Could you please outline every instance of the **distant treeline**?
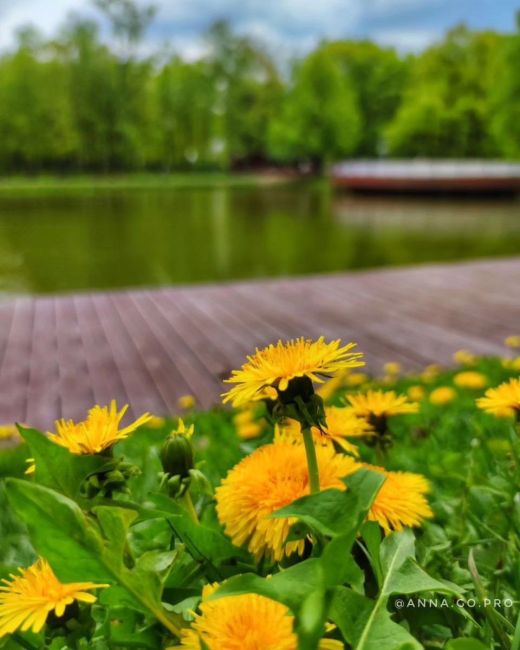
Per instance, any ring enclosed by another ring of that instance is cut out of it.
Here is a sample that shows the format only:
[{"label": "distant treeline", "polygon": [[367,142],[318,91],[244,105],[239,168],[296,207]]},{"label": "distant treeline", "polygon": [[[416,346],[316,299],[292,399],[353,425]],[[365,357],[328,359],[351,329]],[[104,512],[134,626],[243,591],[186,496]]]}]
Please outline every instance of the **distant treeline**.
[{"label": "distant treeline", "polygon": [[137,9],[129,0],[97,0],[96,4],[110,17],[114,31],[114,45],[111,49],[101,42],[98,24],[77,17],[69,20],[56,38],[46,42],[31,28],[20,32],[16,49],[0,57],[0,172],[157,170],[231,168],[278,164],[283,165],[308,164],[318,169],[331,160],[348,157],[487,157],[520,158],[520,29],[514,34],[469,31],[464,25],[454,28],[441,41],[420,54],[404,56],[370,41],[326,41],[288,68],[251,39],[233,34],[225,22],[215,24],[207,33],[207,55],[193,63],[163,52],[148,58],[139,57],[139,42],[154,11]]}]

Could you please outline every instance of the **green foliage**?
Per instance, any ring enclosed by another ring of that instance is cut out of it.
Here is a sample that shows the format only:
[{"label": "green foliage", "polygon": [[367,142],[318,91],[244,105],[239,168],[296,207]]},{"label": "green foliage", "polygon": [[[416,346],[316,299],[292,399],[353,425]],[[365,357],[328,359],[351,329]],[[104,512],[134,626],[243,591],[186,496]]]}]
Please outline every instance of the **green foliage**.
[{"label": "green foliage", "polygon": [[490,95],[498,80],[493,73],[496,51],[501,41],[497,34],[489,32],[474,33],[462,26],[451,30],[441,43],[428,49],[413,62],[409,83],[395,118],[387,129],[388,147],[389,153],[396,156],[455,157],[480,157],[497,156],[498,149],[491,132],[490,120],[491,116]]},{"label": "green foliage", "polygon": [[[287,605],[294,616],[300,650],[315,650],[323,637],[343,642],[349,650],[405,650],[443,648],[450,650],[519,650],[518,597],[520,590],[520,524],[518,468],[520,444],[512,422],[495,418],[475,408],[475,398],[483,391],[461,388],[453,382],[458,369],[368,381],[364,387],[391,387],[401,394],[418,385],[424,390],[419,413],[390,418],[391,447],[387,450],[386,467],[423,473],[433,485],[430,499],[436,517],[415,533],[408,529],[384,535],[376,522],[366,520],[385,478],[371,469],[362,469],[345,479],[347,490],[330,489],[303,497],[275,512],[272,517],[293,519],[289,540],[306,539],[304,556],[291,557],[278,564],[266,560],[257,563],[245,548],[237,548],[225,535],[216,517],[212,490],[240,458],[272,439],[272,427],[265,422],[261,439],[242,441],[237,435],[231,413],[220,410],[190,414],[188,424],[195,424],[193,443],[196,472],[205,474],[208,481],[192,480],[188,492],[173,498],[161,487],[159,451],[171,427],[169,422],[155,429],[145,427],[113,447],[110,456],[75,456],[34,429],[20,429],[26,444],[19,448],[36,460],[34,477],[9,478],[0,487],[0,574],[5,577],[19,566],[29,566],[37,555],[45,556],[62,582],[89,581],[111,585],[99,591],[94,606],[80,605],[70,622],[47,626],[42,634],[23,633],[7,638],[0,647],[56,649],[168,648],[178,643],[180,630],[190,624],[205,585],[216,582],[220,585],[207,602],[253,592]],[[108,495],[87,493],[84,486],[107,471],[107,464],[120,463],[140,468],[140,476],[130,475],[123,488]],[[509,360],[477,359],[471,369],[482,373],[491,386],[517,374]],[[442,406],[430,403],[429,394],[438,386],[455,387],[455,400]],[[374,449],[358,441],[363,459],[374,462]],[[348,388],[341,388],[331,401],[342,404]]]},{"label": "green foliage", "polygon": [[146,59],[138,56],[140,41],[154,17],[154,8],[127,0],[96,0],[97,7],[111,23],[116,42],[111,49],[102,42],[97,22],[71,16],[55,38],[47,42],[34,30],[22,30],[17,48],[0,56],[0,170],[30,172],[49,170],[93,171],[199,169],[223,169],[276,162],[284,164],[307,163],[320,170],[330,161],[349,156],[407,156],[462,157],[501,156],[518,159],[519,89],[517,69],[520,36],[471,31],[462,25],[450,31],[442,41],[416,56],[401,56],[395,51],[368,41],[323,42],[313,52],[289,65],[274,58],[254,39],[234,34],[225,22],[216,22],[206,33],[207,53],[196,61],[186,61],[166,50]]},{"label": "green foliage", "polygon": [[520,159],[520,81],[518,73],[518,62],[520,58],[520,23],[516,33],[506,38],[499,44],[493,72],[499,83],[494,83],[491,88],[491,128],[502,154],[509,158]]},{"label": "green foliage", "polygon": [[354,154],[361,157],[378,156],[385,153],[384,129],[392,121],[401,102],[403,93],[409,74],[410,60],[399,56],[393,49],[381,47],[373,42],[365,41],[339,41],[325,44],[319,49],[327,53],[340,67],[343,75],[348,78],[356,97],[361,121],[360,136]]},{"label": "green foliage", "polygon": [[280,117],[271,124],[270,149],[274,158],[284,161],[309,160],[320,168],[327,162],[350,155],[354,150],[360,138],[360,116],[355,95],[348,77],[344,75],[336,61],[324,50],[318,50],[307,57],[296,68],[294,81],[286,94]]},{"label": "green foliage", "polygon": [[377,597],[372,601],[344,587],[337,588],[333,602],[331,616],[355,650],[374,650],[381,648],[396,650],[406,644],[413,648],[423,647],[404,628],[393,621],[386,607],[391,594],[419,594],[423,592],[447,593],[458,594],[453,588],[427,575],[417,564],[415,558],[413,537],[409,530],[386,538],[379,548],[378,562],[381,568],[381,575]]}]

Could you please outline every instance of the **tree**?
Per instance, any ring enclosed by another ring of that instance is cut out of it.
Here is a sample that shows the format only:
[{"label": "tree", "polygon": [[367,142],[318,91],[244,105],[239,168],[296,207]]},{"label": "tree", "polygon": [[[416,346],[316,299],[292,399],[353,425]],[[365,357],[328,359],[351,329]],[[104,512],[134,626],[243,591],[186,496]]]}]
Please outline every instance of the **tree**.
[{"label": "tree", "polygon": [[154,83],[155,126],[157,131],[155,158],[156,164],[166,169],[190,166],[210,166],[215,164],[217,154],[212,148],[215,118],[214,108],[215,102],[215,91],[207,61],[187,63],[176,57],[162,67]]},{"label": "tree", "polygon": [[110,107],[113,112],[108,135],[110,168],[139,168],[145,166],[149,161],[153,139],[150,132],[151,118],[148,87],[151,74],[152,62],[148,59],[137,59],[137,52],[139,44],[156,11],[154,6],[148,5],[141,8],[132,0],[94,0],[94,4],[110,19],[113,32],[120,44],[120,54],[116,62],[112,84],[113,91],[110,96]]},{"label": "tree", "polygon": [[147,5],[143,7],[139,7],[133,0],[94,0],[94,4],[107,16],[111,23],[114,35],[120,40],[123,48],[123,58],[128,59],[132,57],[135,53],[135,48],[139,43],[156,13],[156,7],[152,5]]},{"label": "tree", "polygon": [[263,49],[248,38],[234,35],[225,21],[220,21],[212,25],[207,35],[210,51],[209,63],[212,82],[215,89],[215,149],[220,152],[220,158],[224,166],[265,159],[269,124],[275,114],[281,97],[282,87],[277,70],[272,60]]},{"label": "tree", "polygon": [[356,97],[347,77],[343,74],[337,63],[329,53],[323,50],[316,50],[295,67],[293,82],[286,95],[280,116],[271,124],[270,141],[270,153],[275,159],[286,162],[305,160],[311,162],[316,169],[321,171],[326,163],[352,154],[360,138],[360,116]]},{"label": "tree", "polygon": [[495,81],[491,88],[491,96],[492,118],[491,129],[496,139],[499,150],[506,158],[520,159],[520,76],[518,72],[518,66],[520,59],[520,10],[517,14],[517,30],[515,34],[505,38],[498,52],[494,70],[494,77]]},{"label": "tree", "polygon": [[337,41],[323,44],[320,48],[336,61],[356,94],[362,126],[359,140],[354,154],[361,156],[376,156],[385,153],[384,130],[394,116],[401,102],[404,88],[408,78],[410,63],[409,57],[401,58],[393,48],[385,48],[370,41]]},{"label": "tree", "polygon": [[75,152],[77,142],[71,114],[70,97],[68,92],[66,68],[55,58],[51,56],[40,59],[46,48],[35,31],[31,29],[24,29],[19,34],[19,44],[15,53],[4,57],[0,62],[0,159],[5,170],[17,169],[28,171],[38,171],[49,166],[62,168],[68,165]]},{"label": "tree", "polygon": [[443,42],[428,49],[416,58],[402,104],[394,120],[387,129],[388,144],[390,153],[398,156],[471,157],[484,157],[497,155],[497,147],[490,128],[491,112],[489,100],[490,90],[493,84],[492,65],[494,54],[500,42],[500,36],[491,32],[471,32],[463,25],[450,31]]}]

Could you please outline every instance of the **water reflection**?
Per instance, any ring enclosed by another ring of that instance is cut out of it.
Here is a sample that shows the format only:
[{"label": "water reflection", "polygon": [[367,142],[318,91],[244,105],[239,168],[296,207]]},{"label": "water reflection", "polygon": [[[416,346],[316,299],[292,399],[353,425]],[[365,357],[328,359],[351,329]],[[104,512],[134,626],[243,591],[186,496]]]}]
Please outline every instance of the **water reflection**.
[{"label": "water reflection", "polygon": [[239,278],[294,275],[381,266],[520,253],[520,202],[515,200],[482,200],[357,197],[338,195],[321,185],[246,189],[209,189],[82,192],[34,197],[0,196],[0,291],[41,292],[215,281]]}]

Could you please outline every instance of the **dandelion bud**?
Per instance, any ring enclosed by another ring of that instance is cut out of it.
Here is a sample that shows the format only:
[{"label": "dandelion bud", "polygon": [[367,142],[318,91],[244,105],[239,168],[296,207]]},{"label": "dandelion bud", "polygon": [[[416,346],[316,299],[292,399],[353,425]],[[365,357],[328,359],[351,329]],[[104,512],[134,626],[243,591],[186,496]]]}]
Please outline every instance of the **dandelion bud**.
[{"label": "dandelion bud", "polygon": [[193,433],[193,424],[187,430],[182,420],[180,419],[178,429],[173,431],[166,440],[161,450],[160,457],[164,473],[170,477],[178,476],[182,478],[188,478],[190,472],[194,467],[194,461],[193,450],[190,438]]},{"label": "dandelion bud", "polygon": [[181,435],[171,435],[166,440],[162,448],[160,456],[164,472],[171,476],[179,476],[183,478],[189,476],[189,470],[194,467],[193,452],[191,443],[188,439]]}]

